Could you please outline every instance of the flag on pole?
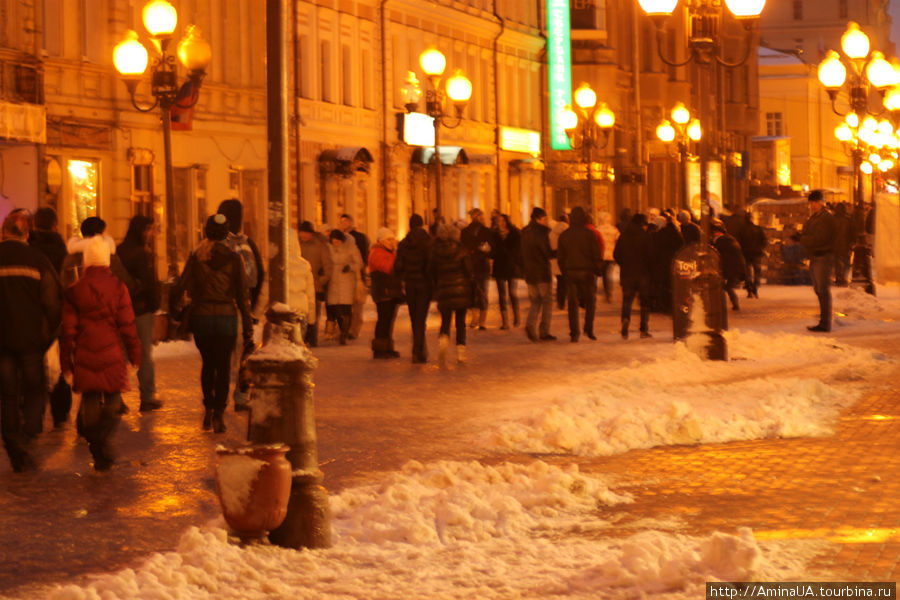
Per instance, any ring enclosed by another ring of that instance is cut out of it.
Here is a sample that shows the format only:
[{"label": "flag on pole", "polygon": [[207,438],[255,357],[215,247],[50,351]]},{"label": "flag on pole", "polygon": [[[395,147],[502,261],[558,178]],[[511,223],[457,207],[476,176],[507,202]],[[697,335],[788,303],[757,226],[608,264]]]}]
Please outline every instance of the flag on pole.
[{"label": "flag on pole", "polygon": [[192,130],[192,123],[194,108],[199,90],[193,86],[189,79],[180,88],[176,96],[170,112],[171,126],[171,130],[184,131],[188,131]]}]

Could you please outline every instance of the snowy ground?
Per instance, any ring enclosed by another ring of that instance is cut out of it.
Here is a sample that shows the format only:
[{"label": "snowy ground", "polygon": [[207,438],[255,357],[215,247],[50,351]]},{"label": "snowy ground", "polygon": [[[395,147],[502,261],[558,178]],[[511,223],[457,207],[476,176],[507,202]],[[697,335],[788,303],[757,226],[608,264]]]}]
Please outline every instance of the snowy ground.
[{"label": "snowy ground", "polygon": [[[560,345],[561,351],[536,358],[517,390],[491,406],[490,414],[473,414],[459,426],[482,432],[473,442],[485,461],[440,460],[423,464],[413,459],[399,470],[370,476],[368,484],[353,486],[331,496],[334,545],[331,549],[295,551],[268,546],[240,547],[229,541],[221,519],[186,530],[176,551],[153,555],[139,568],[98,576],[85,586],[57,586],[46,595],[56,600],[136,598],[629,598],[699,598],[705,581],[827,579],[827,573],[812,573],[807,565],[826,542],[811,540],[755,540],[749,528],[697,537],[679,533],[679,519],[642,522],[643,530],[623,538],[603,515],[606,507],[627,505],[632,498],[615,490],[624,484],[579,471],[578,460],[656,446],[831,434],[838,414],[895,364],[895,358],[842,339],[900,333],[900,292],[888,287],[876,299],[854,290],[835,291],[835,336],[808,335],[798,323],[758,322],[728,331],[729,362],[702,361],[683,345],[654,340],[635,355],[633,342],[621,361],[603,365],[578,363],[575,345]],[[814,301],[810,288],[764,288],[768,302]],[[180,342],[157,349],[157,360],[194,356],[194,346]],[[334,355],[332,349],[321,348],[320,361]],[[554,455],[553,465],[533,458]],[[571,464],[560,466],[559,457],[571,456]],[[455,377],[473,377],[457,367]]]}]

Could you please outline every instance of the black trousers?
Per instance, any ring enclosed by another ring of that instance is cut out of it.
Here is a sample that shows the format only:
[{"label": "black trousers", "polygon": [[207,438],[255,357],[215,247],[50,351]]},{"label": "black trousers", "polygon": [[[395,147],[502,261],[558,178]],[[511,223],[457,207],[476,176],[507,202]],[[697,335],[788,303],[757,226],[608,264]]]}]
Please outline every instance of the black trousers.
[{"label": "black trousers", "polygon": [[578,307],[583,304],[585,310],[584,325],[583,330],[586,334],[593,335],[593,325],[595,313],[595,306],[597,289],[596,276],[591,273],[577,274],[567,273],[565,277],[566,283],[570,336],[576,338],[580,335]]},{"label": "black trousers", "polygon": [[440,335],[450,335],[451,321],[455,316],[456,336],[456,344],[463,347],[466,343],[466,308],[459,309],[445,308],[440,309],[441,318]]},{"label": "black trousers", "polygon": [[122,404],[121,393],[95,392],[86,392],[82,393],[81,404],[77,419],[77,430],[87,441],[91,452],[95,459],[110,455],[107,444],[109,438],[121,420],[121,410]]},{"label": "black trousers", "polygon": [[426,323],[428,310],[430,303],[430,294],[427,288],[421,287],[407,286],[406,289],[407,306],[411,323],[412,335],[412,350],[413,358],[425,359],[427,357],[426,344]]},{"label": "black trousers", "polygon": [[650,282],[649,277],[627,277],[621,279],[623,294],[621,317],[623,323],[630,322],[632,306],[635,296],[638,296],[640,307],[640,331],[644,332],[648,331],[649,324],[650,304],[649,300],[650,292]]},{"label": "black trousers", "polygon": [[215,410],[224,410],[227,404],[230,382],[230,376],[231,356],[236,344],[237,335],[199,335],[195,333],[194,338],[195,344],[200,352],[202,360],[201,377],[201,386],[205,408]]},{"label": "black trousers", "polygon": [[19,470],[29,461],[28,445],[42,430],[42,425],[46,396],[44,378],[43,354],[39,352],[32,352],[21,354],[2,352],[0,356],[0,429],[3,441],[14,469]]},{"label": "black trousers", "polygon": [[310,347],[316,347],[318,342],[318,328],[322,311],[322,306],[325,300],[325,292],[315,292],[316,302],[315,304],[316,308],[316,323],[308,323],[304,337],[304,342]]},{"label": "black trousers", "polygon": [[398,308],[400,301],[396,299],[381,301],[376,303],[377,317],[374,334],[375,339],[379,339],[392,340],[393,328]]}]

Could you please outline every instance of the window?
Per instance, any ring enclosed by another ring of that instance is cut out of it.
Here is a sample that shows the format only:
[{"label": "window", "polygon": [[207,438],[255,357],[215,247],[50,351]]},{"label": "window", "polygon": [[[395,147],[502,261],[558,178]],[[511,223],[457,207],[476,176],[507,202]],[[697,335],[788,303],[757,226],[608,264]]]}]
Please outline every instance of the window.
[{"label": "window", "polygon": [[333,67],[331,59],[331,46],[329,42],[325,41],[320,43],[320,63],[321,75],[320,79],[322,88],[321,93],[321,100],[327,102],[334,102],[334,97],[332,75]]},{"label": "window", "polygon": [[298,80],[299,78],[299,93],[302,98],[313,99],[314,69],[311,67],[314,61],[310,51],[309,38],[305,34],[298,37],[297,46],[299,55],[297,58],[299,65]]},{"label": "window", "polygon": [[152,208],[153,200],[153,178],[152,165],[148,164],[136,164],[132,166],[132,216],[140,215],[152,218],[153,216]]},{"label": "window", "polygon": [[784,134],[783,125],[783,114],[780,112],[766,112],[766,135],[771,136],[781,136]]},{"label": "window", "polygon": [[351,48],[349,44],[342,44],[341,50],[342,74],[342,88],[341,92],[342,98],[342,103],[346,106],[353,106],[353,77],[352,79],[353,70]]},{"label": "window", "polygon": [[605,31],[606,27],[606,4],[605,0],[572,0],[570,12],[571,24],[571,29],[580,29]]},{"label": "window", "polygon": [[369,109],[375,108],[374,101],[374,92],[372,86],[372,79],[374,68],[371,63],[372,61],[372,54],[370,50],[363,50],[361,54],[361,84],[362,104],[364,108]]},{"label": "window", "polygon": [[838,16],[840,19],[844,19],[848,18],[848,4],[847,0],[838,0]]},{"label": "window", "polygon": [[43,48],[48,55],[53,56],[60,56],[61,52],[61,13],[60,0],[44,0],[44,19]]},{"label": "window", "polygon": [[99,195],[99,162],[91,160],[69,160],[67,164],[68,178],[68,191],[67,195],[70,201],[70,212],[72,216],[73,226],[77,229],[87,217],[98,215]]},{"label": "window", "polygon": [[793,0],[793,20],[803,20],[803,7],[802,0]]}]

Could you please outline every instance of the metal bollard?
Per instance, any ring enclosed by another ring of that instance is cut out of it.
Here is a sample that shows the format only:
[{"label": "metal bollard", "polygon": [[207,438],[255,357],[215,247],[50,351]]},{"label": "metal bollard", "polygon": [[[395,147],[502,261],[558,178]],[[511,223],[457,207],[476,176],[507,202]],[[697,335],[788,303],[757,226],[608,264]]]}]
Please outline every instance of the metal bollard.
[{"label": "metal bollard", "polygon": [[250,410],[248,440],[254,444],[284,443],[290,447],[287,456],[293,470],[291,493],[286,517],[283,524],[269,533],[271,543],[290,548],[325,548],[331,546],[330,510],[327,492],[322,485],[323,475],[318,466],[312,375],[318,361],[301,341],[299,316],[286,304],[277,303],[270,306],[266,313],[262,347],[250,355],[242,368],[241,376],[250,386]]}]

